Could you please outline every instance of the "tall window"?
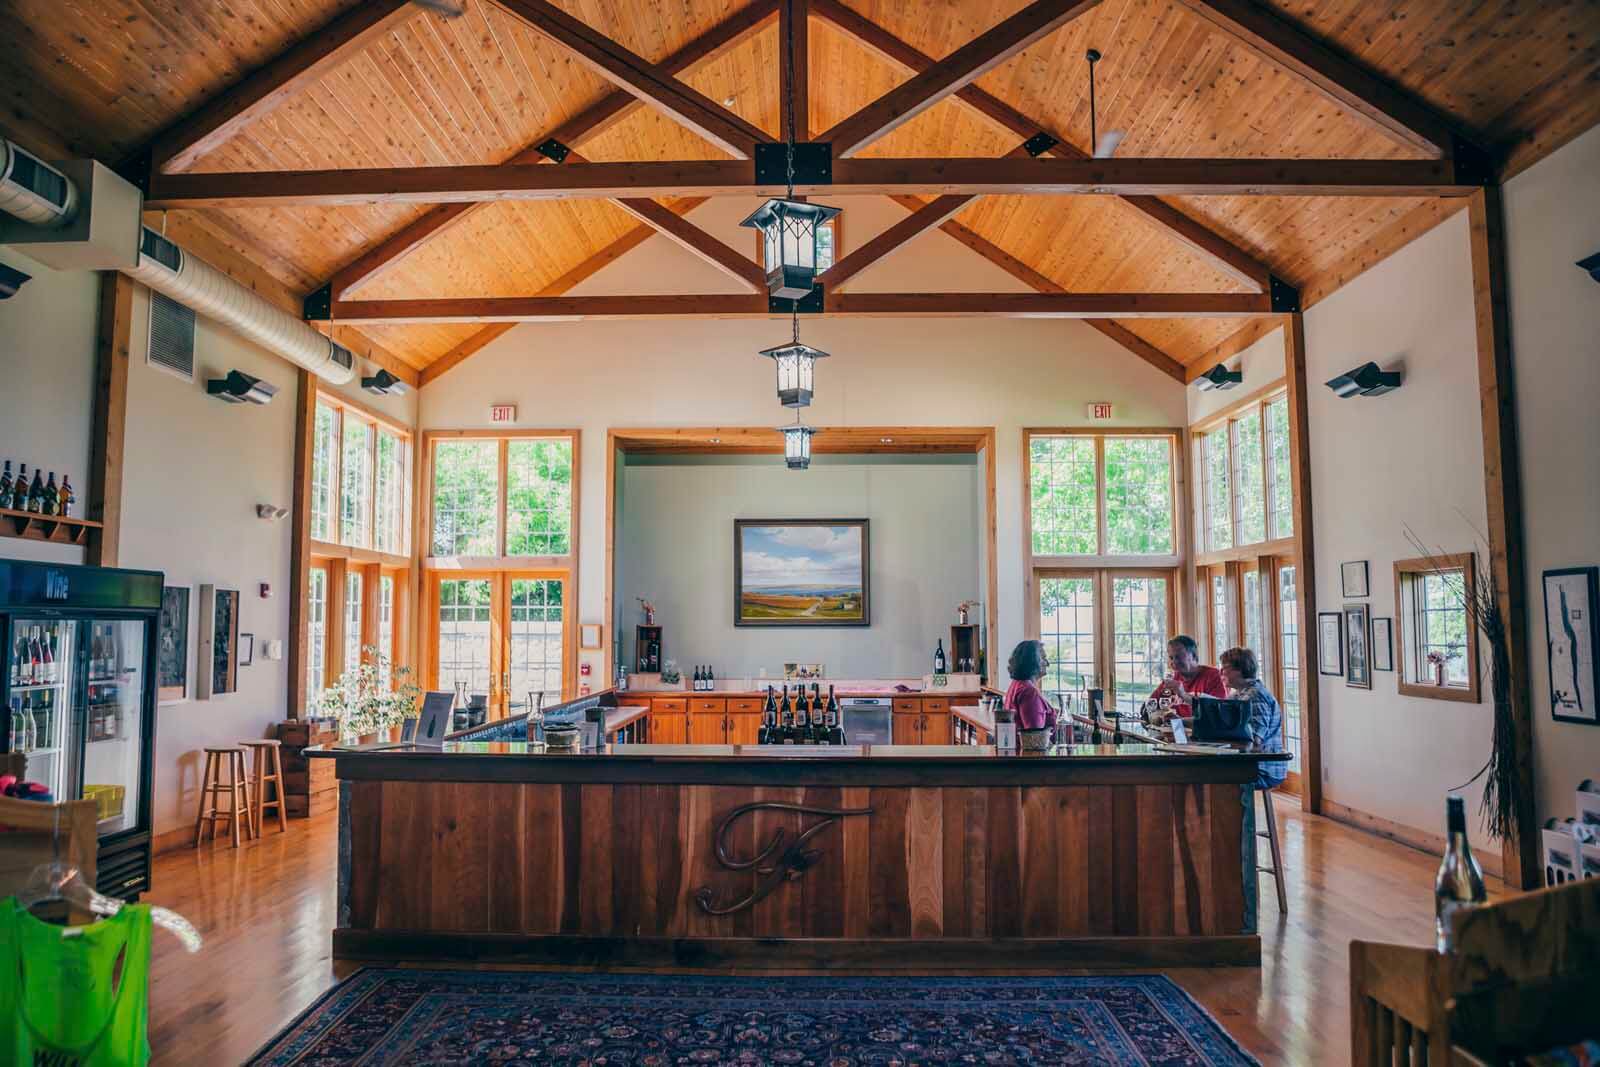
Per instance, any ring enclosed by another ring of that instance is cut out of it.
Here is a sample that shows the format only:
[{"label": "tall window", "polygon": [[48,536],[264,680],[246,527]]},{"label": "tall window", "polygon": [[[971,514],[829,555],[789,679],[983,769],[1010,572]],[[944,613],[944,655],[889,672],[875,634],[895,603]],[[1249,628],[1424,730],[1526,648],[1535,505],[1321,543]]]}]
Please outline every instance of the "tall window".
[{"label": "tall window", "polygon": [[1469,614],[1468,600],[1475,590],[1475,558],[1468,553],[1431,559],[1405,560],[1394,564],[1399,603],[1396,622],[1401,648],[1400,692],[1406,695],[1477,702],[1479,695],[1476,630]]},{"label": "tall window", "polygon": [[1104,440],[1104,470],[1107,555],[1170,555],[1175,552],[1173,522],[1173,447],[1170,439],[1164,437],[1110,438]]},{"label": "tall window", "polygon": [[375,461],[376,459],[373,546],[378,551],[399,554],[403,552],[405,540],[404,534],[406,489],[405,444],[399,435],[380,427],[376,430]]},{"label": "tall window", "polygon": [[[350,402],[333,396],[321,396],[317,402],[312,437],[310,536],[314,542],[380,551],[392,555],[406,555],[408,548],[409,509],[406,490],[410,437]],[[323,555],[344,555],[325,549]]]},{"label": "tall window", "polygon": [[491,685],[490,660],[491,645],[492,583],[489,579],[441,579],[438,584],[437,648],[436,668],[437,686],[451,691],[460,683],[465,683],[469,693],[488,693]]},{"label": "tall window", "polygon": [[1138,576],[1112,576],[1112,598],[1115,706],[1125,714],[1136,714],[1164,675],[1166,668],[1166,646],[1169,639],[1169,580],[1164,577]]},{"label": "tall window", "polygon": [[1258,569],[1243,571],[1241,578],[1243,635],[1243,646],[1257,653],[1258,664],[1265,664],[1262,621],[1263,613],[1261,575]]},{"label": "tall window", "polygon": [[362,611],[363,575],[359,570],[347,571],[344,605],[344,664],[347,671],[361,662]]},{"label": "tall window", "polygon": [[1088,577],[1043,578],[1039,584],[1040,635],[1050,666],[1040,684],[1047,695],[1061,692],[1080,693],[1085,689],[1098,686],[1100,681],[1096,671],[1096,614],[1095,579]]},{"label": "tall window", "polygon": [[1287,395],[1281,395],[1265,404],[1267,468],[1267,492],[1272,503],[1269,536],[1275,539],[1290,537],[1294,533],[1292,512],[1293,480],[1290,468],[1290,450]]},{"label": "tall window", "polygon": [[379,590],[377,628],[377,646],[382,657],[380,664],[383,680],[387,685],[391,680],[392,661],[395,656],[394,643],[394,576],[385,573],[379,577]]},{"label": "tall window", "polygon": [[442,440],[435,442],[433,457],[433,532],[431,552],[434,556],[498,556],[498,465],[499,443],[492,440]]},{"label": "tall window", "polygon": [[315,410],[312,448],[313,452],[310,535],[314,540],[333,541],[334,472],[337,464],[338,410],[318,401]]},{"label": "tall window", "polygon": [[341,460],[341,543],[355,547],[370,547],[372,506],[372,466],[371,462],[372,434],[370,425],[346,413]]},{"label": "tall window", "polygon": [[314,706],[324,690],[327,664],[327,584],[328,574],[326,569],[318,567],[310,569],[307,593],[307,696],[308,706]]},{"label": "tall window", "polygon": [[1096,440],[1088,437],[1041,436],[1032,438],[1030,455],[1032,498],[1032,542],[1035,555],[1061,555],[1096,554],[1098,546],[1099,505],[1095,462]]},{"label": "tall window", "polygon": [[1226,576],[1221,572],[1211,575],[1211,613],[1212,617],[1213,657],[1219,657],[1222,652],[1235,645],[1235,636],[1232,631],[1231,613],[1228,592],[1228,584]]},{"label": "tall window", "polygon": [[563,556],[570,553],[572,506],[572,441],[564,439],[518,439],[509,441],[507,448],[507,556]]},{"label": "tall window", "polygon": [[1261,413],[1257,410],[1252,410],[1232,421],[1232,482],[1238,503],[1237,540],[1240,544],[1252,544],[1266,540],[1266,503],[1265,470],[1263,464]]},{"label": "tall window", "polygon": [[1278,567],[1279,622],[1281,667],[1278,696],[1284,719],[1285,746],[1292,756],[1288,770],[1297,773],[1301,770],[1301,695],[1299,649],[1299,613],[1296,568],[1290,564]]},{"label": "tall window", "polygon": [[1234,545],[1228,440],[1226,433],[1213,433],[1202,437],[1203,487],[1205,522],[1205,545],[1208,550],[1216,551],[1230,548]]},{"label": "tall window", "polygon": [[1174,437],[1163,434],[1133,436],[1027,433],[1030,545],[1034,556],[1174,556],[1177,552],[1174,515]]},{"label": "tall window", "polygon": [[519,701],[530,693],[542,693],[548,702],[559,701],[563,688],[563,659],[564,605],[562,601],[563,586],[561,581],[545,579],[513,579],[510,584],[510,699]]}]

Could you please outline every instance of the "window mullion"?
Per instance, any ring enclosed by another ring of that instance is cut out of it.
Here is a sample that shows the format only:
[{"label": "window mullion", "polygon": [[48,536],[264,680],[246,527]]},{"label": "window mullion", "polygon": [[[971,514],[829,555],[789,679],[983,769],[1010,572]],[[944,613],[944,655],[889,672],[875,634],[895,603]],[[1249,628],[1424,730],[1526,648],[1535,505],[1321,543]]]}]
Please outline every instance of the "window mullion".
[{"label": "window mullion", "polygon": [[1108,542],[1107,499],[1105,477],[1105,439],[1103,435],[1096,435],[1094,439],[1095,453],[1095,477],[1097,508],[1097,554],[1106,555]]},{"label": "window mullion", "polygon": [[503,437],[498,440],[498,467],[497,500],[496,505],[498,518],[496,536],[496,553],[499,558],[505,558],[507,553],[508,508],[509,498],[508,490],[509,440]]}]

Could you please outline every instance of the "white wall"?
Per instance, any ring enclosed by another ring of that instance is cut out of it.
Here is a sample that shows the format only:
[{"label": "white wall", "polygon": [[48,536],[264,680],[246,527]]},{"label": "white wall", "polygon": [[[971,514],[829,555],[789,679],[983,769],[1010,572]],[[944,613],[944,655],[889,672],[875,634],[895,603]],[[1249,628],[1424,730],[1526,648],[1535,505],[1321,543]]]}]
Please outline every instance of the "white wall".
[{"label": "white wall", "polygon": [[1189,423],[1194,424],[1228,408],[1261,389],[1283,380],[1285,375],[1283,331],[1279,328],[1271,331],[1225,362],[1228,370],[1243,371],[1243,380],[1230,389],[1202,391],[1192,387],[1186,392]]},{"label": "white wall", "polygon": [[[804,416],[811,425],[995,426],[997,433],[999,631],[992,648],[1002,657],[1024,633],[1024,578],[1021,559],[1021,428],[1081,424],[1088,401],[1113,400],[1122,426],[1182,426],[1187,413],[1182,387],[1081,323],[1058,320],[922,319],[803,319],[802,339],[833,354],[819,369],[816,401]],[[521,426],[581,429],[580,604],[582,622],[604,619],[606,430],[654,426],[776,426],[791,419],[775,402],[773,369],[754,353],[789,337],[782,320],[634,321],[527,324],[501,337],[421,392],[421,423],[426,429],[486,426],[490,402],[515,402]],[[1021,284],[937,230],[919,238],[861,277],[862,288],[1013,291]],[[580,293],[728,291],[722,276],[660,237],[652,239],[574,291]],[[844,248],[853,248],[906,214],[892,203],[874,198],[838,198],[845,211]],[[751,233],[736,226],[750,205],[729,197],[712,201],[689,216],[736,247],[754,249]]]},{"label": "white wall", "polygon": [[1572,816],[1574,787],[1585,778],[1600,778],[1600,727],[1557,722],[1550,715],[1547,633],[1543,613],[1542,571],[1600,564],[1600,481],[1593,466],[1600,453],[1600,425],[1594,414],[1600,387],[1600,287],[1573,263],[1600,251],[1600,129],[1593,129],[1508,183],[1505,193],[1510,310],[1522,476],[1531,676],[1539,818]]},{"label": "white wall", "polygon": [[[654,602],[664,633],[664,655],[688,670],[695,664],[711,664],[720,678],[757,677],[762,668],[780,678],[783,662],[821,662],[834,678],[914,677],[930,671],[936,639],[947,642],[956,603],[983,597],[978,547],[981,510],[973,506],[980,467],[972,456],[818,456],[803,479],[763,457],[635,457],[624,470],[626,508],[619,530],[617,611],[624,623],[623,655],[633,662],[632,620],[637,619],[636,595]],[[732,623],[733,523],[734,518],[868,518],[871,626],[867,628],[738,628]]]}]

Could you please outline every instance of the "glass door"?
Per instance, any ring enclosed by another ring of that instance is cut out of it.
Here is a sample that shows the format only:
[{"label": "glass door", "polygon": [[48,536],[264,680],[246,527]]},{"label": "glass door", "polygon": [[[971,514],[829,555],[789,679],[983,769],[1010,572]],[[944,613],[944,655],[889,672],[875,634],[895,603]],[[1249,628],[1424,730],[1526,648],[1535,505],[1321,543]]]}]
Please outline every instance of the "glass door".
[{"label": "glass door", "polygon": [[1095,573],[1066,571],[1041,575],[1038,580],[1039,638],[1043,644],[1050,667],[1039,685],[1050,698],[1058,700],[1057,694],[1071,695],[1075,707],[1085,708],[1084,690],[1102,686],[1097,657],[1098,603]]},{"label": "glass door", "polygon": [[456,724],[456,728],[503,716],[501,691],[495,684],[503,669],[500,619],[504,610],[498,592],[501,583],[498,575],[451,572],[447,576],[436,575],[433,580],[432,612],[433,644],[431,690],[455,691],[464,685],[469,707],[465,722]]},{"label": "glass door", "polygon": [[74,656],[81,624],[72,620],[14,617],[8,635],[8,750],[27,755],[27,777],[48,786],[52,800],[77,799],[76,780],[72,772],[76,749],[73,727]]},{"label": "glass door", "polygon": [[1109,572],[1112,618],[1113,694],[1108,700],[1121,714],[1136,717],[1167,672],[1167,642],[1174,633],[1171,579],[1166,573],[1137,574],[1122,572]]},{"label": "glass door", "polygon": [[81,689],[83,704],[82,713],[73,717],[82,733],[81,796],[96,799],[99,833],[103,837],[138,828],[142,823],[139,805],[145,789],[140,777],[144,745],[143,720],[144,688],[150,683],[145,673],[147,624],[140,620],[95,620],[88,622],[88,639],[79,659],[86,669],[85,686]]},{"label": "glass door", "polygon": [[541,695],[545,706],[561,702],[565,688],[566,632],[566,581],[562,575],[530,573],[504,575],[509,618],[504,630],[507,640],[505,683],[507,714],[521,714],[527,710],[530,697],[537,701]]},{"label": "glass door", "polygon": [[545,706],[564,700],[574,687],[569,654],[572,638],[566,574],[558,571],[532,571],[465,573],[454,571],[432,577],[432,689],[453,691],[459,683],[466,683],[469,702],[483,696],[483,715],[473,710],[472,723],[524,713],[530,694],[542,694]]}]

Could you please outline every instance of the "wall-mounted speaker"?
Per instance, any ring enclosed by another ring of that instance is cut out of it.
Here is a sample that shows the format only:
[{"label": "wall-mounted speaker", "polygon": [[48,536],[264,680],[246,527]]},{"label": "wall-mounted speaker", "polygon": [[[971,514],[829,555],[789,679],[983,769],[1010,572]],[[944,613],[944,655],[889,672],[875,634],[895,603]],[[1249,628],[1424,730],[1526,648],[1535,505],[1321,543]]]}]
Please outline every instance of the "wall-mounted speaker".
[{"label": "wall-mounted speaker", "polygon": [[1600,282],[1600,252],[1583,259],[1575,264],[1588,273],[1593,280]]},{"label": "wall-mounted speaker", "polygon": [[1327,386],[1342,398],[1357,396],[1378,396],[1399,388],[1402,378],[1399,371],[1384,371],[1374,362],[1369,362],[1328,381]]}]

